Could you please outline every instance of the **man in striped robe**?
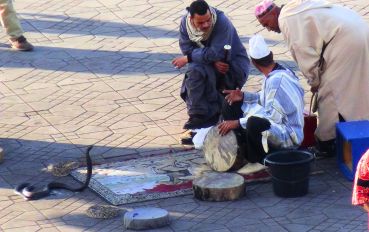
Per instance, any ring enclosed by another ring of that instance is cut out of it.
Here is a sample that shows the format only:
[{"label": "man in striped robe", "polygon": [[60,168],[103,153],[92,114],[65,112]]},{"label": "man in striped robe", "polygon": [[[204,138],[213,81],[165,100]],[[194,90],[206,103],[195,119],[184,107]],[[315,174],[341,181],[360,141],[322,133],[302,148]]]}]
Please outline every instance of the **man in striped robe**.
[{"label": "man in striped robe", "polygon": [[224,120],[219,126],[220,134],[224,135],[234,129],[240,146],[243,150],[248,161],[252,163],[257,162],[261,163],[269,149],[273,149],[297,147],[301,144],[303,137],[304,116],[303,115],[304,103],[303,99],[304,91],[300,84],[298,79],[292,71],[273,61],[273,54],[269,49],[261,35],[255,35],[250,40],[249,53],[253,64],[265,77],[261,91],[257,93],[246,92],[242,93],[239,89],[233,90],[224,90],[226,102],[222,113]]}]

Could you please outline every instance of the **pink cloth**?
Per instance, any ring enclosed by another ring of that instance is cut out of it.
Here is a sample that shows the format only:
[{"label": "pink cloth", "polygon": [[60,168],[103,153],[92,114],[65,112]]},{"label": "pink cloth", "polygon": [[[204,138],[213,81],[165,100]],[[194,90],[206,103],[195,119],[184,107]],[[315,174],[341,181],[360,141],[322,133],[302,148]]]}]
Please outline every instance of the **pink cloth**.
[{"label": "pink cloth", "polygon": [[268,8],[269,7],[272,5],[273,5],[273,1],[269,0],[263,0],[262,2],[257,5],[256,4],[255,11],[255,15],[256,17],[264,13]]},{"label": "pink cloth", "polygon": [[[369,203],[369,148],[364,155],[361,158],[358,163],[355,175],[352,198],[352,204],[355,205],[362,205],[366,203]],[[368,214],[368,232],[369,230],[369,212]]]},{"label": "pink cloth", "polygon": [[358,163],[356,170],[354,184],[352,198],[352,204],[355,205],[362,205],[366,203],[369,203],[369,151],[368,149],[364,155],[362,155],[362,156]]}]

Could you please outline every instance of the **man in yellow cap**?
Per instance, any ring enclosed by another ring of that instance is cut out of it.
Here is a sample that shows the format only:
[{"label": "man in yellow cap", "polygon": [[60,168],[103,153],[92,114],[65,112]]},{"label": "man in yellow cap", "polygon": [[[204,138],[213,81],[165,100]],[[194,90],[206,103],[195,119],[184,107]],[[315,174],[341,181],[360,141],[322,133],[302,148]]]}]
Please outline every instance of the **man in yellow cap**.
[{"label": "man in yellow cap", "polygon": [[304,119],[303,115],[304,103],[303,99],[304,91],[299,83],[298,79],[292,71],[273,61],[273,54],[269,49],[264,39],[261,35],[254,35],[249,42],[249,55],[254,66],[265,76],[261,91],[257,93],[246,92],[242,93],[239,89],[233,90],[224,90],[226,102],[229,103],[224,105],[222,115],[224,120],[218,127],[221,135],[227,134],[230,130],[234,130],[238,139],[240,147],[244,147],[245,154],[247,160],[252,163],[261,163],[269,150],[284,148],[297,148],[301,143],[303,139],[303,131]]},{"label": "man in yellow cap", "polygon": [[369,25],[355,12],[342,6],[333,4],[325,0],[292,0],[282,7],[277,6],[270,0],[265,0],[255,7],[255,16],[263,27],[278,33],[282,33],[294,60],[295,60],[304,76],[308,79],[312,92],[317,92],[317,96],[319,123],[315,133],[318,141],[318,148],[328,156],[334,156],[336,131],[335,126],[336,122],[369,119],[369,100],[367,92],[369,84]]}]

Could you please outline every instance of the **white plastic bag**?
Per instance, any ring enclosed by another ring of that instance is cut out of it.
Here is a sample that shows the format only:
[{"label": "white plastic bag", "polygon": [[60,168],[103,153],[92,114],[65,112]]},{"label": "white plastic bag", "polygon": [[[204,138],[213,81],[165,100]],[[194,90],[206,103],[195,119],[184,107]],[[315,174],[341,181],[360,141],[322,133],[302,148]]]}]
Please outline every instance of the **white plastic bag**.
[{"label": "white plastic bag", "polygon": [[192,131],[196,132],[196,134],[192,140],[194,145],[195,149],[202,149],[204,142],[206,136],[209,131],[213,126],[210,126],[212,127],[197,129]]}]

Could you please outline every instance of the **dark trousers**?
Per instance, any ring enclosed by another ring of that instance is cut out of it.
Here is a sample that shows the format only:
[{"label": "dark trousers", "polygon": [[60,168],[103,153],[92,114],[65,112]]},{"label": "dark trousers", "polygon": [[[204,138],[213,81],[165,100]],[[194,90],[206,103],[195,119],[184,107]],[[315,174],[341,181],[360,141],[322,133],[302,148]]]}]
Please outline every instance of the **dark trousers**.
[{"label": "dark trousers", "polygon": [[180,96],[186,102],[188,115],[191,117],[195,115],[204,118],[210,118],[215,115],[219,115],[221,109],[223,97],[217,88],[217,80],[214,68],[210,65],[205,65],[193,64],[189,65],[189,66],[182,84]]},{"label": "dark trousers", "polygon": [[[251,116],[248,120],[246,124],[246,129],[244,129],[240,126],[239,128],[234,130],[236,135],[239,148],[239,152],[242,153],[249,162],[253,163],[257,162],[262,163],[266,155],[262,145],[262,132],[266,130],[270,129],[270,124],[268,120],[262,118]],[[241,108],[242,102],[233,103],[231,106],[225,102],[224,103],[222,109],[222,116],[225,121],[230,120],[239,120],[243,115]]]},{"label": "dark trousers", "polygon": [[[323,156],[334,156],[336,153],[336,139],[332,139],[327,141],[320,141],[318,138],[317,140],[317,147],[320,152],[323,153]],[[346,121],[341,114],[338,114],[339,120],[339,122],[346,122]]]},{"label": "dark trousers", "polygon": [[225,75],[221,74],[214,68],[213,64],[198,64],[193,62],[188,65],[188,69],[185,75],[181,88],[180,97],[186,102],[188,115],[191,117],[199,117],[207,119],[211,119],[220,115],[224,98],[222,91],[225,89],[236,89],[236,87],[240,87],[237,83],[236,75],[232,75],[232,69]]}]

